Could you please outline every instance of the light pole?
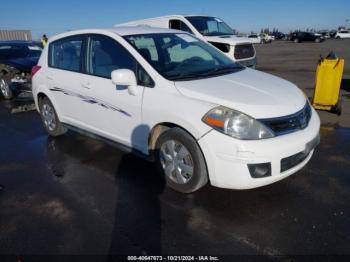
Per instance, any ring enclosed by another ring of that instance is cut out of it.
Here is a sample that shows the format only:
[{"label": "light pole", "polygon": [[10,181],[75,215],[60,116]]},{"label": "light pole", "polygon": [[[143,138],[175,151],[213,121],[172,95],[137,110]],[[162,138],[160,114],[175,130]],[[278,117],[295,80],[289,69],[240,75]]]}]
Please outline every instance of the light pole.
[{"label": "light pole", "polygon": [[345,28],[348,29],[348,25],[349,19],[345,19]]}]

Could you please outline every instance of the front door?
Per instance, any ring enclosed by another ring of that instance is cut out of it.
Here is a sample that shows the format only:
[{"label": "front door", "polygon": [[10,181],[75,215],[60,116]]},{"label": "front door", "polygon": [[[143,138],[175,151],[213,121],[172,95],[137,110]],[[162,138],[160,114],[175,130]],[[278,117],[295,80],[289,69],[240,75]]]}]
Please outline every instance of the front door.
[{"label": "front door", "polygon": [[100,35],[92,35],[88,38],[86,66],[87,73],[91,75],[89,86],[85,90],[86,102],[84,106],[85,111],[85,117],[84,121],[93,132],[126,145],[136,148],[140,148],[138,137],[134,134],[140,129],[142,100],[144,87],[140,85],[138,86],[139,90],[137,95],[130,95],[126,86],[115,86],[111,80],[111,71],[118,69],[129,69],[136,72],[137,62],[124,47],[119,44],[116,40],[106,36]]}]

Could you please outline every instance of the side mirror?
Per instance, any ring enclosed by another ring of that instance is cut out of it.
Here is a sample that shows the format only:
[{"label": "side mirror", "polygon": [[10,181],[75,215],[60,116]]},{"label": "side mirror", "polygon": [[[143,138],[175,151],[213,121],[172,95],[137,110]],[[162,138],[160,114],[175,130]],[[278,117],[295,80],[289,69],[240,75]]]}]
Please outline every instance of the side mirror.
[{"label": "side mirror", "polygon": [[136,77],[134,72],[128,69],[119,69],[112,71],[111,76],[112,82],[114,85],[121,86],[126,86],[128,87],[128,91],[130,95],[137,95],[137,90],[138,90],[137,86],[137,82]]}]

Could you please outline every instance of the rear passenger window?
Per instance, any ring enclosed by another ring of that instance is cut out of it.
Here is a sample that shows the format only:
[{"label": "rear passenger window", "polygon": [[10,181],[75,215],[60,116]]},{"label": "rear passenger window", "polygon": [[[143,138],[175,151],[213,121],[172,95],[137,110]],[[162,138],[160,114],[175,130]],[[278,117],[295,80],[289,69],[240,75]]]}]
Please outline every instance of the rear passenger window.
[{"label": "rear passenger window", "polygon": [[81,37],[73,37],[56,41],[51,44],[49,50],[50,57],[49,60],[49,66],[57,68],[71,71],[75,71],[77,72],[81,70],[80,65],[81,65],[80,61],[82,45],[83,41]]},{"label": "rear passenger window", "polygon": [[104,36],[97,35],[95,36],[91,36],[90,38],[88,50],[88,62],[87,69],[88,73],[93,75],[102,77],[111,78],[111,71],[118,69],[129,69],[135,72],[136,66],[136,60],[131,56],[127,50],[114,40],[108,37]]}]

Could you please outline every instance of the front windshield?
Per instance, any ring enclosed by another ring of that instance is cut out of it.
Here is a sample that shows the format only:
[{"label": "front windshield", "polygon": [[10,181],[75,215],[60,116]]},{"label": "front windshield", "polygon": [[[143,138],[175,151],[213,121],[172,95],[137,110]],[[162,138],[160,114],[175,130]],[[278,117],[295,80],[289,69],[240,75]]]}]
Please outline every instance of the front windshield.
[{"label": "front windshield", "polygon": [[186,80],[204,78],[222,74],[234,73],[245,68],[235,63],[215,48],[191,35],[184,33],[166,33],[162,34],[150,34],[125,36],[124,38],[148,61],[150,65],[164,77],[169,80]]},{"label": "front windshield", "polygon": [[206,36],[215,36],[228,35],[232,35],[235,33],[234,32],[225,22],[218,18],[213,17],[199,16],[190,16],[185,18],[203,35]]}]

